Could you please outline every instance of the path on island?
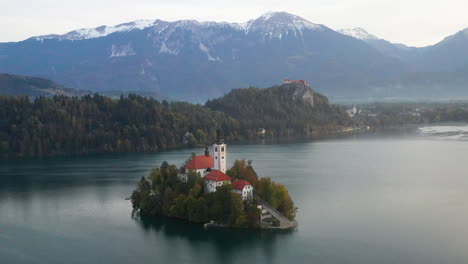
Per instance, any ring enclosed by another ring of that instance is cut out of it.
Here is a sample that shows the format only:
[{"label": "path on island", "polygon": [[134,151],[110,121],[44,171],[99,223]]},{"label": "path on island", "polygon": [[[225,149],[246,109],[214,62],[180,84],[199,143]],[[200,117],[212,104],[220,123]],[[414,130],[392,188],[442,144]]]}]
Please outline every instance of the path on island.
[{"label": "path on island", "polygon": [[289,229],[297,227],[298,224],[297,221],[292,221],[290,220],[285,216],[274,208],[272,206],[257,195],[255,195],[256,199],[261,206],[262,204],[262,208],[264,209],[275,218],[280,222],[280,223],[279,227],[270,227],[268,228],[275,229]]}]

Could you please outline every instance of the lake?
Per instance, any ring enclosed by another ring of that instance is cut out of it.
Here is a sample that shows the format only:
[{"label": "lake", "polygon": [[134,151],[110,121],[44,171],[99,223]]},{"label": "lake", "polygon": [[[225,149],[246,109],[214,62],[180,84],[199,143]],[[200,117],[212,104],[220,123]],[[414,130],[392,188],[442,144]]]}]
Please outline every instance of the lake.
[{"label": "lake", "polygon": [[357,263],[468,263],[468,131],[468,127],[452,126],[425,127],[412,133],[362,135],[339,139],[282,144],[228,145],[228,161],[232,164],[235,159],[251,159],[260,177],[270,177],[286,186],[299,209],[297,230],[288,232],[254,231],[222,229],[204,230],[202,226],[169,219],[139,219],[131,214],[131,203],[127,200],[139,179],[164,161],[181,164],[194,150],[202,154],[203,149],[188,149],[148,154],[111,155],[0,162],[0,263]]}]

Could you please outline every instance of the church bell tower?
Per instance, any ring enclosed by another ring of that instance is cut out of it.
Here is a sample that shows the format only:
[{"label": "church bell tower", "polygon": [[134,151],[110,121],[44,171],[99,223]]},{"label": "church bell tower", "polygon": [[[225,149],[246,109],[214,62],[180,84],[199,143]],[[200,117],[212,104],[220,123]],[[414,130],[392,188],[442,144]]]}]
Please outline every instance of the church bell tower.
[{"label": "church bell tower", "polygon": [[217,133],[217,137],[216,141],[213,145],[214,170],[218,170],[224,173],[226,173],[226,169],[227,151],[227,147],[224,141],[222,130],[218,129]]}]

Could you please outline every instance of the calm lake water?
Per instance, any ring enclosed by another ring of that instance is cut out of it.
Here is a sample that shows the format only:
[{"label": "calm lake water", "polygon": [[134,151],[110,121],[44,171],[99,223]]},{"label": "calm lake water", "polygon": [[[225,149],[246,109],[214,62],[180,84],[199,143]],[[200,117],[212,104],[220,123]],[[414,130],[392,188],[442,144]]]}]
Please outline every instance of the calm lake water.
[{"label": "calm lake water", "polygon": [[252,159],[259,176],[269,177],[286,185],[299,208],[298,220],[300,226],[296,231],[283,233],[233,230],[204,230],[200,226],[167,219],[145,220],[131,218],[131,203],[123,199],[130,196],[138,179],[165,160],[179,164],[185,160],[193,150],[181,150],[150,154],[112,155],[89,157],[0,162],[0,263],[357,263],[468,263],[468,141],[464,141],[468,129],[456,127],[434,127],[422,129],[412,134],[359,136],[353,138],[289,144],[228,146],[228,159],[232,163],[234,159]]}]

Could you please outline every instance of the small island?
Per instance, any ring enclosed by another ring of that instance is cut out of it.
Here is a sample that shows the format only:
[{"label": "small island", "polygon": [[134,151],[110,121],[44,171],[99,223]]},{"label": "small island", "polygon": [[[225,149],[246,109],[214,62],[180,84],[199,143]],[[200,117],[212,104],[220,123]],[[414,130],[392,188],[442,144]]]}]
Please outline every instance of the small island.
[{"label": "small island", "polygon": [[142,177],[131,196],[131,200],[134,211],[142,216],[162,216],[180,219],[195,223],[204,223],[206,227],[221,227],[267,229],[289,229],[297,227],[295,219],[297,209],[285,186],[274,182],[269,178],[259,178],[252,166],[252,161],[236,160],[230,169],[226,169],[227,159],[227,148],[220,130],[218,130],[217,139],[212,148],[213,156],[206,147],[204,155],[198,155],[194,154],[179,168],[164,161],[161,166],[152,170],[148,178]]}]

